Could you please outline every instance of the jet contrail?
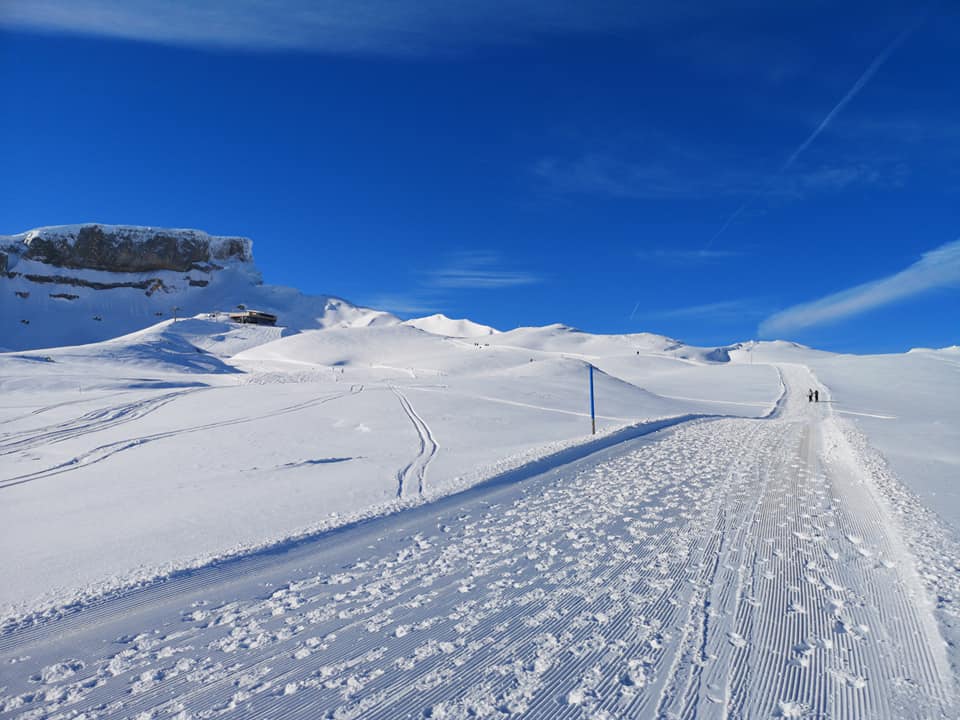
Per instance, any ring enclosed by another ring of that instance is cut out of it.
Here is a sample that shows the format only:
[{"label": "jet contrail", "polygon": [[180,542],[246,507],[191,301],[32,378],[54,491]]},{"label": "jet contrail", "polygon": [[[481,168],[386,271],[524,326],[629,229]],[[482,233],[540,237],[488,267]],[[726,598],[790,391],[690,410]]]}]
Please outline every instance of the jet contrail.
[{"label": "jet contrail", "polygon": [[716,233],[710,238],[705,247],[709,248],[754,201],[768,191],[773,180],[789,170],[799,157],[827,127],[830,123],[865,86],[890,56],[919,26],[927,18],[925,13],[918,21],[902,30],[876,57],[847,92],[803,142],[799,145],[778,170],[764,185],[761,190],[749,197],[731,214]]},{"label": "jet contrail", "polygon": [[901,31],[887,47],[877,56],[860,77],[811,134],[790,156],[780,169],[778,175],[789,169],[797,159],[814,141],[822,132],[839,112],[858,94],[890,56],[920,24],[916,23]]}]

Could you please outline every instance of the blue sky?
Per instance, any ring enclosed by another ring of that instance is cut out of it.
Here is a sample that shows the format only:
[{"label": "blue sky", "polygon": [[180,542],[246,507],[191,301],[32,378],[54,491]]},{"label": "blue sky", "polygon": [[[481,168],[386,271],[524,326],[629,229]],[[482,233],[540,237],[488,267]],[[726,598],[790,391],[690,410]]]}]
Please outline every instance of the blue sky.
[{"label": "blue sky", "polygon": [[410,315],[444,312],[500,327],[562,322],[596,332],[658,332],[703,345],[779,336],[838,351],[873,352],[960,343],[960,87],[957,83],[960,12],[955,5],[900,2],[676,2],[669,6],[611,0],[588,4],[527,0],[453,3],[430,0],[167,2],[153,0],[6,0],[0,7],[0,158],[0,234],[46,225],[90,221],[183,227],[251,237],[266,280]]}]

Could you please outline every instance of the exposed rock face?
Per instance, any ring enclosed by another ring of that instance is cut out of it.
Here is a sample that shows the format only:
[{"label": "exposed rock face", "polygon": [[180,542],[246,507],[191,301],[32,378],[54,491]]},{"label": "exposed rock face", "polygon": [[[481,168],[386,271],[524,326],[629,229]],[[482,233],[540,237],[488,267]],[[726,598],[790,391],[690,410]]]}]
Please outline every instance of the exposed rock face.
[{"label": "exposed rock face", "polygon": [[[157,290],[165,288],[162,279],[152,278],[137,281],[121,282],[97,282],[66,276],[48,276],[32,274],[23,274],[22,277],[34,283],[63,285],[77,287],[84,287],[96,290],[108,290],[122,288],[130,288],[146,290],[148,295]],[[7,273],[12,277],[21,277],[20,273]]]},{"label": "exposed rock face", "polygon": [[15,253],[28,260],[36,260],[55,267],[130,273],[150,272],[160,270],[187,271],[199,265],[207,265],[213,261],[234,259],[245,262],[252,262],[252,242],[244,238],[211,236],[201,231],[158,229],[141,227],[89,224],[83,225],[44,228],[0,239],[1,250],[0,267],[6,271],[7,258],[3,251]]},{"label": "exposed rock face", "polygon": [[196,230],[107,225],[93,223],[40,228],[12,235],[0,235],[0,352],[95,342],[125,334],[175,315],[182,317],[235,309],[239,304],[278,316],[283,325],[295,328],[314,328],[394,324],[400,321],[388,313],[358,307],[337,298],[305,295],[293,288],[265,285],[252,257],[252,241],[238,237],[218,237]]}]

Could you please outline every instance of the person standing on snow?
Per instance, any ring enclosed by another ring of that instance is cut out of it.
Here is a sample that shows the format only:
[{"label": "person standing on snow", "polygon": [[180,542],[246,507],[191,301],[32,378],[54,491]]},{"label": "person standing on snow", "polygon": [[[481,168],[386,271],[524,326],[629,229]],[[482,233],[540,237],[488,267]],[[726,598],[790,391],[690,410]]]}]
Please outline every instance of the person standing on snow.
[{"label": "person standing on snow", "polygon": [[817,389],[818,390],[814,390],[814,400],[815,402],[819,402],[819,390]]},{"label": "person standing on snow", "polygon": [[808,402],[813,402],[813,399],[814,393],[813,389],[809,389],[808,394]]}]

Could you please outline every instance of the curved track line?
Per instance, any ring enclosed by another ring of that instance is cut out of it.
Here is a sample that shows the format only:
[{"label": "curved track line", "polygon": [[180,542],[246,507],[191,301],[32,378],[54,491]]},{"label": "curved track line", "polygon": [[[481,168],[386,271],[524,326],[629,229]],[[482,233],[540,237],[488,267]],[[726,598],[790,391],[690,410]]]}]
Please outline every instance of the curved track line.
[{"label": "curved track line", "polygon": [[357,394],[363,390],[363,385],[354,385],[347,391],[319,397],[258,416],[238,418],[141,436],[113,442],[94,448],[67,461],[46,469],[8,478],[0,481],[0,490],[30,482],[35,480],[60,474],[101,462],[120,452],[153,442],[198,432],[254,422],[307,409],[353,394]]},{"label": "curved track line", "polygon": [[397,497],[402,498],[410,492],[409,488],[411,481],[415,479],[417,483],[417,494],[421,496],[424,492],[427,468],[437,452],[438,445],[429,427],[414,409],[405,395],[395,386],[390,387],[400,402],[401,406],[417,432],[419,440],[419,449],[417,455],[408,465],[398,472],[397,478],[398,484]]},{"label": "curved track line", "polygon": [[37,407],[30,412],[23,415],[0,420],[0,425],[4,425],[30,419],[39,415],[58,409],[74,405],[101,401],[111,397],[115,397],[129,394],[136,391],[132,390],[125,390],[101,395],[94,395],[90,397],[83,398],[55,403],[47,406]]},{"label": "curved track line", "polygon": [[115,427],[140,419],[173,401],[192,393],[214,389],[207,387],[198,387],[164,394],[157,397],[142,399],[116,406],[96,409],[76,418],[43,428],[27,430],[0,435],[0,456],[28,450],[41,446],[46,446]]}]

